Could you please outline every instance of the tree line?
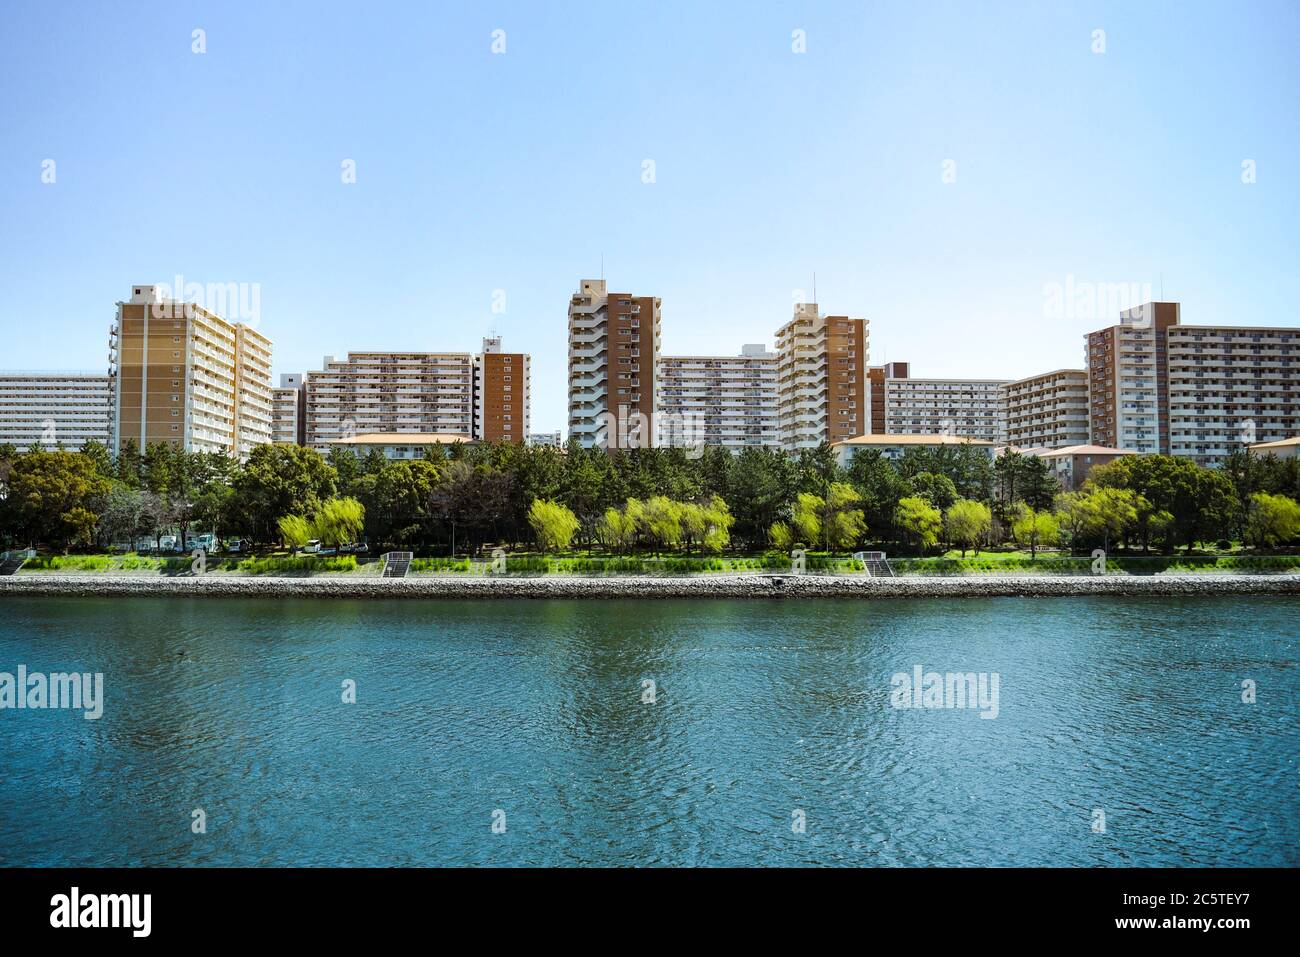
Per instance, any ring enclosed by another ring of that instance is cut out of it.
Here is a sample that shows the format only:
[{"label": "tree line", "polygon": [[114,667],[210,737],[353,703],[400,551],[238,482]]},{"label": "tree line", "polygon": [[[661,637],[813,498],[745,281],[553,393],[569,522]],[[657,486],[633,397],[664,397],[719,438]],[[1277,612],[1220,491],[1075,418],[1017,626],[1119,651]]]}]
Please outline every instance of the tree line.
[{"label": "tree line", "polygon": [[842,552],[862,547],[922,555],[944,545],[969,550],[1011,543],[1034,550],[1062,545],[1081,552],[1096,547],[1170,551],[1207,542],[1245,541],[1262,549],[1288,545],[1299,535],[1297,462],[1239,452],[1215,470],[1170,456],[1126,456],[1094,469],[1083,490],[1064,492],[1043,459],[1007,451],[995,460],[971,445],[909,449],[894,462],[871,450],[858,453],[844,469],[828,445],[793,453],[754,446],[734,453],[712,447],[693,457],[682,448],[636,449],[612,453],[571,444],[565,450],[509,444],[453,445],[426,458],[391,461],[377,451],[332,450],[327,456],[298,446],[259,446],[243,463],[223,454],[186,452],[168,444],[138,446],[128,440],[116,456],[95,442],[78,451],[0,448],[0,540],[5,547],[102,548],[203,531],[264,546],[298,546],[307,536],[329,541],[367,540],[373,548],[398,547],[435,555],[490,546],[595,549],[613,552],[808,549]]}]

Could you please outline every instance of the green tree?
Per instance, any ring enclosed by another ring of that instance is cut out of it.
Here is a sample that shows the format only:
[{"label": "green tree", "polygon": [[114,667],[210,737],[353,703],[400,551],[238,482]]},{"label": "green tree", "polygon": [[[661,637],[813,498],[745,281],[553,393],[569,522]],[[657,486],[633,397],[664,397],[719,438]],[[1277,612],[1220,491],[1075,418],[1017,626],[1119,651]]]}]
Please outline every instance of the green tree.
[{"label": "green tree", "polygon": [[18,529],[32,545],[43,539],[65,551],[72,545],[89,544],[93,539],[99,516],[93,509],[110,491],[109,481],[97,473],[93,460],[77,453],[62,451],[35,451],[20,456],[13,462],[8,481],[8,498]]},{"label": "green tree", "polygon": [[991,532],[992,522],[991,510],[985,504],[967,499],[960,499],[948,508],[943,517],[948,540],[960,546],[963,559],[968,548],[974,548],[977,555],[980,542]]},{"label": "green tree", "polygon": [[1251,495],[1245,532],[1245,540],[1258,550],[1288,543],[1300,536],[1300,504],[1286,496],[1257,492]]},{"label": "green tree", "polygon": [[317,451],[306,447],[279,445],[262,445],[255,447],[233,484],[234,500],[231,504],[230,517],[241,531],[256,542],[268,542],[279,538],[278,520],[285,514],[310,515],[315,513],[322,502],[336,495],[336,476],[333,469]]},{"label": "green tree", "polygon": [[1039,511],[1022,503],[1012,524],[1012,531],[1017,541],[1023,545],[1029,545],[1031,552],[1031,560],[1036,559],[1037,548],[1055,545],[1059,538],[1060,530],[1057,519],[1050,511],[1044,510]]},{"label": "green tree", "polygon": [[286,546],[290,548],[295,553],[305,545],[312,537],[313,526],[304,516],[290,515],[281,518],[278,523],[281,536]]},{"label": "green tree", "polygon": [[896,523],[905,541],[921,553],[937,544],[942,525],[942,513],[925,499],[913,495],[899,500]]},{"label": "green tree", "polygon": [[528,520],[540,548],[547,553],[567,549],[579,527],[579,523],[573,512],[563,505],[555,501],[535,499],[529,509]]},{"label": "green tree", "polygon": [[336,546],[340,544],[356,541],[361,535],[364,528],[365,513],[364,507],[358,500],[351,498],[332,498],[321,502],[313,517],[311,525],[315,537],[320,539],[323,543]]}]

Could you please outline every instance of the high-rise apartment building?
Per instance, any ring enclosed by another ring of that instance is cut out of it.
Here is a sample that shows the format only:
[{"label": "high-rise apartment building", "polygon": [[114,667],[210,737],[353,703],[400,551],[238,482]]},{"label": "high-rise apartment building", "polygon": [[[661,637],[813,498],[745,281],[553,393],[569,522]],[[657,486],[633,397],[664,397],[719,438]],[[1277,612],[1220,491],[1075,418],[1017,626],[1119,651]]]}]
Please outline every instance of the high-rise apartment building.
[{"label": "high-rise apartment building", "polygon": [[837,442],[863,434],[867,425],[867,381],[868,337],[867,320],[842,316],[822,316],[816,303],[796,304],[792,318],[777,331],[777,385],[780,444],[787,449],[813,448],[824,442]]},{"label": "high-rise apartment building", "polygon": [[946,435],[1005,444],[1005,429],[1001,388],[1007,380],[981,379],[935,379],[885,378],[885,435]]},{"label": "high-rise apartment building", "polygon": [[528,441],[529,409],[532,403],[531,389],[532,377],[528,356],[521,352],[502,352],[500,336],[483,340],[483,351],[474,357],[474,438],[487,442],[513,442],[524,443]]},{"label": "high-rise apartment building", "polygon": [[426,434],[461,435],[468,439],[524,441],[529,420],[530,368],[528,355],[502,352],[500,339],[485,340],[483,354],[416,352],[353,352],[341,360],[326,356],[321,371],[308,374],[306,384],[304,443],[324,453],[341,439],[372,434]]},{"label": "high-rise apartment building", "polygon": [[196,304],[163,298],[157,286],[135,285],[130,300],[118,303],[116,320],[110,332],[111,446],[116,453],[127,440],[134,440],[141,449],[153,442],[169,443],[191,451],[220,452],[245,457],[257,446],[272,441],[271,341],[246,324],[229,322]]},{"label": "high-rise apartment building", "polygon": [[1300,434],[1300,328],[1201,326],[1173,325],[1166,330],[1170,454],[1189,457],[1204,465],[1220,464],[1229,454],[1254,444],[1281,440]]},{"label": "high-rise apartment building", "polygon": [[585,448],[610,448],[648,447],[655,445],[657,400],[655,379],[661,340],[661,302],[658,298],[608,292],[606,282],[602,280],[582,280],[568,307],[569,367],[568,371],[569,435]]},{"label": "high-rise apartment building", "polygon": [[909,377],[909,364],[905,362],[892,362],[877,366],[870,366],[867,371],[868,385],[867,396],[868,414],[867,418],[869,429],[864,434],[886,434],[886,381],[895,378],[905,379]]},{"label": "high-rise apartment building", "polygon": [[38,443],[48,451],[60,446],[70,451],[80,450],[90,440],[108,446],[110,430],[111,391],[109,377],[105,374],[73,372],[0,372],[0,445],[13,445],[22,453]]},{"label": "high-rise apartment building", "polygon": [[1086,335],[1086,352],[1089,388],[1089,423],[1091,442],[1097,445],[1145,453],[1169,453],[1169,429],[1165,330],[1179,322],[1179,303],[1155,302],[1124,311],[1119,324]]},{"label": "high-rise apartment building", "polygon": [[672,446],[708,445],[736,450],[748,446],[780,446],[777,394],[777,356],[760,344],[746,344],[738,356],[665,356],[660,358],[658,377],[659,395],[658,430],[660,444]]},{"label": "high-rise apartment building", "polygon": [[1281,327],[1186,326],[1180,323],[1180,304],[1172,302],[1152,302],[1121,314],[1121,323],[1086,336],[1089,371],[1091,442],[1137,452],[1159,452],[1189,457],[1203,465],[1217,465],[1230,453],[1256,443],[1283,439],[1300,432],[1300,329]]},{"label": "high-rise apartment building", "polygon": [[1088,374],[1082,369],[1061,369],[1005,383],[1001,387],[1001,401],[1005,418],[1004,440],[1007,444],[1021,448],[1047,448],[1056,449],[1087,444],[1089,440],[1088,419]]},{"label": "high-rise apartment building", "polygon": [[305,374],[299,373],[281,374],[279,386],[272,390],[272,440],[274,444],[293,445],[303,445],[305,438]]}]

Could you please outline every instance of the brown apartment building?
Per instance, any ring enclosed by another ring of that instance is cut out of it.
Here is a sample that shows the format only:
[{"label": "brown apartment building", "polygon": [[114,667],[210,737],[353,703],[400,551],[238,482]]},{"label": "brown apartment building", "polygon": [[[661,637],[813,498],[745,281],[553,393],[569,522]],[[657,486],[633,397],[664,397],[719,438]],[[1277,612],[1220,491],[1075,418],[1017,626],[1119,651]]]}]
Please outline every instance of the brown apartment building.
[{"label": "brown apartment building", "polygon": [[485,442],[508,441],[522,444],[527,441],[530,422],[530,357],[522,353],[506,353],[501,351],[501,338],[496,337],[483,340],[483,350],[475,359],[475,438]]},{"label": "brown apartment building", "polygon": [[111,446],[116,453],[127,440],[135,440],[141,449],[151,443],[167,443],[191,451],[217,452],[246,457],[255,446],[272,441],[271,341],[245,324],[229,322],[196,304],[162,298],[158,286],[135,285],[130,300],[117,303],[117,316],[110,332]]},{"label": "brown apartment building", "polygon": [[814,448],[823,442],[835,442],[859,436],[866,431],[868,406],[866,365],[868,356],[867,320],[842,316],[822,316],[816,303],[796,304],[792,319],[777,331],[777,387],[781,445],[788,449]]},{"label": "brown apartment building", "polygon": [[569,365],[569,435],[585,448],[608,448],[651,447],[657,445],[657,400],[655,384],[661,340],[661,301],[657,298],[608,291],[605,280],[582,280],[568,307]]},{"label": "brown apartment building", "polygon": [[1121,314],[1121,323],[1086,335],[1091,443],[1131,451],[1186,456],[1204,465],[1218,465],[1230,453],[1257,443],[1283,439],[1300,431],[1300,330],[1292,327],[1181,325],[1178,302],[1153,302]]}]

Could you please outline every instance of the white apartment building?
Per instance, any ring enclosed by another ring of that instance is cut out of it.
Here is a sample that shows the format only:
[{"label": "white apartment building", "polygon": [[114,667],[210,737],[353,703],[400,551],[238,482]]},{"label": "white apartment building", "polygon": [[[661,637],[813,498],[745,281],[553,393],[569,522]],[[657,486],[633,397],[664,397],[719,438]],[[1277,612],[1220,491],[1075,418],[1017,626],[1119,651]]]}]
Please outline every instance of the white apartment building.
[{"label": "white apartment building", "polygon": [[1005,417],[1004,440],[1007,445],[1023,448],[1059,448],[1088,444],[1088,376],[1083,369],[1061,369],[1005,383],[1001,387],[1001,401]]},{"label": "white apartment building", "polygon": [[780,443],[785,449],[815,448],[823,442],[835,442],[855,437],[867,431],[867,381],[868,337],[867,320],[842,316],[822,316],[816,303],[795,304],[793,318],[778,330],[776,342],[777,362],[777,401]]},{"label": "white apartment building", "polygon": [[484,339],[484,353],[386,352],[352,352],[343,360],[325,356],[322,370],[306,375],[303,443],[324,453],[343,439],[372,434],[463,436],[467,440],[524,442],[529,423],[530,387],[530,357],[524,354],[502,352],[500,338]]},{"label": "white apartment building", "polygon": [[568,307],[568,381],[569,435],[586,448],[651,447],[655,441],[655,414],[657,410],[656,372],[661,340],[661,300],[654,297],[638,297],[625,293],[609,292],[605,280],[582,280]]},{"label": "white apartment building", "polygon": [[108,374],[84,372],[20,372],[0,371],[0,445],[14,445],[21,453],[37,443],[48,451],[60,446],[69,451],[79,450],[90,440],[108,446],[110,434],[111,389]]},{"label": "white apartment building", "polygon": [[320,371],[312,371],[306,381],[305,435],[304,444],[325,454],[339,440],[365,434],[452,434],[472,438],[474,430],[474,356],[467,353],[396,352],[352,352],[344,359],[326,356]]},{"label": "white apartment building", "polygon": [[304,412],[305,406],[305,375],[301,373],[281,374],[279,386],[272,390],[272,440],[274,444],[291,445],[302,444],[305,426]]},{"label": "white apartment building", "polygon": [[125,441],[134,440],[141,449],[154,442],[170,443],[192,452],[225,453],[245,458],[256,446],[272,442],[271,341],[250,326],[229,322],[196,304],[163,298],[157,286],[135,285],[129,301],[117,303],[117,317],[110,331],[111,448],[116,453]]},{"label": "white apartment building", "polygon": [[545,447],[562,448],[565,446],[561,429],[556,431],[547,433],[530,433],[528,437],[528,445],[538,447]]},{"label": "white apartment building", "polygon": [[1006,444],[1002,389],[1008,380],[981,379],[977,380],[942,379],[887,378],[885,382],[885,433],[892,435],[943,435]]},{"label": "white apartment building", "polygon": [[1219,465],[1225,457],[1250,445],[1285,439],[1300,434],[1300,328],[1199,326],[1170,325],[1166,331],[1169,453],[1189,457],[1204,465]]},{"label": "white apartment building", "polygon": [[668,446],[720,446],[734,451],[749,446],[780,446],[780,437],[777,392],[777,356],[760,344],[746,344],[738,356],[664,356],[659,359],[659,443]]}]

